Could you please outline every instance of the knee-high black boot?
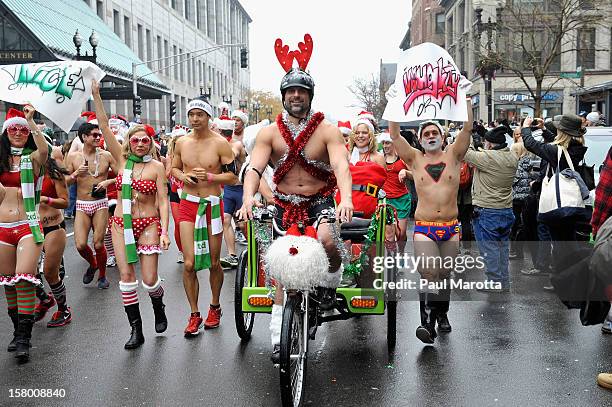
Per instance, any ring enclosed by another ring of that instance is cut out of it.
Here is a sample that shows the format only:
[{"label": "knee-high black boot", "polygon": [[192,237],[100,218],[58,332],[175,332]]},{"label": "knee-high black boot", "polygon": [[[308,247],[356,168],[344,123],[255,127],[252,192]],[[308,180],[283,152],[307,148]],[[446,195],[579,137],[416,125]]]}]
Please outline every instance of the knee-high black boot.
[{"label": "knee-high black boot", "polygon": [[431,293],[427,293],[419,292],[420,306],[421,326],[417,327],[416,334],[417,338],[423,342],[429,344],[433,344],[436,337],[435,325],[437,317],[436,308],[432,304]]},{"label": "knee-high black boot", "polygon": [[17,348],[17,342],[18,320],[18,314],[17,309],[9,309],[8,312],[10,318],[13,324],[14,330],[13,337],[12,341],[8,344],[7,351],[10,352],[14,352]]},{"label": "knee-high black boot", "polygon": [[132,328],[131,333],[129,340],[125,343],[124,348],[127,349],[134,349],[140,347],[145,341],[142,330],[142,322],[138,304],[133,304],[124,307],[131,327]]},{"label": "knee-high black boot", "polygon": [[18,314],[18,323],[16,339],[16,352],[15,357],[22,363],[29,361],[29,357],[31,333],[34,322],[34,316],[32,315]]},{"label": "knee-high black boot", "polygon": [[155,330],[158,334],[164,332],[167,328],[167,318],[165,312],[165,306],[163,302],[163,296],[158,297],[150,297],[152,302],[154,312],[155,320]]}]

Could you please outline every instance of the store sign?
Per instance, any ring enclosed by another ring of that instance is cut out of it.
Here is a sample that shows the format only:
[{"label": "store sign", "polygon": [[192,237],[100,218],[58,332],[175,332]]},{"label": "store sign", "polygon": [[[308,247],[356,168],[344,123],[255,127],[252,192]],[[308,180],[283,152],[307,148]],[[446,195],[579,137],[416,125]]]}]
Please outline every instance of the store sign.
[{"label": "store sign", "polygon": [[11,64],[23,62],[34,62],[35,56],[38,56],[38,51],[30,50],[0,50],[0,64]]},{"label": "store sign", "polygon": [[[528,94],[516,93],[496,93],[496,99],[500,102],[521,103],[530,102],[534,100],[532,96]],[[542,101],[556,101],[561,99],[562,95],[557,92],[549,92],[542,96]]]}]

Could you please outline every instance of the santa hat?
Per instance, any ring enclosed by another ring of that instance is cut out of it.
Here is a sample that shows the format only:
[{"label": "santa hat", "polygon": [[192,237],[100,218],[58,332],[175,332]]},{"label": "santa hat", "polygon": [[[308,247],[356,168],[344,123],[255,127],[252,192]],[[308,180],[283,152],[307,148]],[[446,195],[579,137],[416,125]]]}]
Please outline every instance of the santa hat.
[{"label": "santa hat", "polygon": [[247,125],[249,121],[249,117],[247,113],[241,110],[234,110],[232,113],[231,117],[234,118],[238,118],[242,121],[244,125]]},{"label": "santa hat", "polygon": [[91,124],[98,124],[97,118],[95,112],[88,111],[81,113],[81,117],[85,118],[86,121]]},{"label": "santa hat", "polygon": [[229,112],[230,107],[229,106],[226,102],[221,102],[218,107],[220,110],[222,115],[227,115]]},{"label": "santa hat", "polygon": [[109,126],[123,126],[127,128],[129,124],[128,120],[124,117],[120,115],[112,115],[110,119],[109,120]]},{"label": "santa hat", "polygon": [[7,112],[5,120],[2,127],[2,132],[4,132],[9,126],[13,125],[17,125],[28,126],[27,120],[25,119],[25,115],[23,112],[13,108],[9,108]]},{"label": "santa hat", "polygon": [[391,142],[392,140],[389,133],[387,132],[383,132],[377,136],[377,142],[380,143],[387,141],[387,142]]},{"label": "santa hat", "polygon": [[229,130],[233,131],[235,126],[235,122],[229,117],[225,115],[224,115],[220,117],[219,118],[218,125],[218,129],[221,130]]},{"label": "santa hat", "polygon": [[187,135],[188,133],[187,129],[183,126],[179,125],[176,125],[172,131],[171,134],[172,137],[183,136]]},{"label": "santa hat", "polygon": [[350,134],[352,131],[352,129],[350,121],[344,121],[346,122],[338,121],[337,125],[340,131],[343,135],[350,135]]},{"label": "santa hat", "polygon": [[144,124],[144,128],[147,135],[153,139],[155,139],[156,133],[153,127],[147,124]]},{"label": "santa hat", "polygon": [[372,133],[374,133],[375,130],[373,125],[371,121],[367,118],[363,117],[359,117],[357,121],[355,123],[353,129],[355,129],[361,124],[363,124],[367,126]]},{"label": "santa hat", "polygon": [[376,120],[372,112],[365,111],[361,111],[358,115],[358,118],[363,118],[368,119],[374,121]]}]

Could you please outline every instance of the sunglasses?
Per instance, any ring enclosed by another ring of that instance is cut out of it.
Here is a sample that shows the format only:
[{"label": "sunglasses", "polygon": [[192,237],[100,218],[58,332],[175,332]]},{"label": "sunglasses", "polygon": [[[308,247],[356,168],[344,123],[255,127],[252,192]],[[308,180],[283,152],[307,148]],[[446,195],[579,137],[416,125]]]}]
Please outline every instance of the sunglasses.
[{"label": "sunglasses", "polygon": [[130,144],[135,145],[141,143],[144,145],[149,145],[151,142],[151,138],[147,136],[142,136],[144,137],[131,137],[130,140]]},{"label": "sunglasses", "polygon": [[94,138],[100,138],[102,137],[102,133],[95,132],[91,132],[93,133],[88,134]]},{"label": "sunglasses", "polygon": [[25,136],[29,135],[30,131],[28,127],[22,126],[11,126],[7,128],[7,133],[13,135],[19,133],[24,136]]}]

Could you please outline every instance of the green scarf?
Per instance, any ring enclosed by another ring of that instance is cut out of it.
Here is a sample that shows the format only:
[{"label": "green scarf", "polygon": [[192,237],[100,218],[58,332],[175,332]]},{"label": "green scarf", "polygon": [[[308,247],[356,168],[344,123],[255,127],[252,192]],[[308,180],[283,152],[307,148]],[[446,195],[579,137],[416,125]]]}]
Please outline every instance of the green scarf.
[{"label": "green scarf", "polygon": [[130,154],[127,160],[124,168],[122,177],[121,194],[123,216],[124,242],[126,249],[126,253],[127,261],[129,264],[138,262],[138,257],[135,239],[133,232],[133,228],[131,211],[132,197],[132,172],[135,163],[151,162],[152,157],[149,155],[143,157],[139,157],[134,154]]},{"label": "green scarf", "polygon": [[212,195],[206,198],[196,196],[181,192],[181,199],[199,204],[194,226],[194,252],[195,258],[194,271],[210,269],[211,263],[211,259],[209,251],[208,230],[206,211],[209,204],[211,205],[211,219],[210,221],[212,234],[215,235],[223,231],[223,224],[221,214],[220,197]]},{"label": "green scarf", "polygon": [[22,193],[28,223],[30,227],[35,243],[41,243],[45,240],[40,227],[38,216],[38,208],[40,200],[40,195],[42,188],[43,178],[41,175],[35,183],[34,178],[33,164],[30,155],[34,150],[24,148],[21,152],[20,169],[20,177]]}]

